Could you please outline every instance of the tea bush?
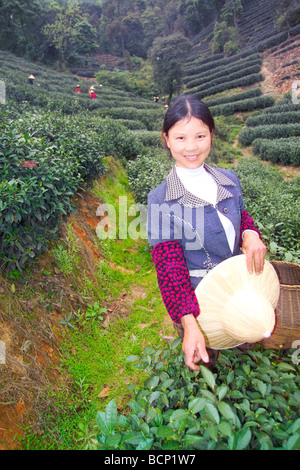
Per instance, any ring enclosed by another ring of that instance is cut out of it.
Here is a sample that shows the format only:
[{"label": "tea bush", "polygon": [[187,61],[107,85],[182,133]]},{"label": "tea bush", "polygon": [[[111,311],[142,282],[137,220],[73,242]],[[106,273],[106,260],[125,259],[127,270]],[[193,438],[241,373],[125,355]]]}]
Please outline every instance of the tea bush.
[{"label": "tea bush", "polygon": [[186,82],[186,87],[189,88],[195,87],[201,85],[205,83],[210,82],[214,85],[219,84],[226,76],[229,79],[235,79],[248,74],[260,72],[261,68],[262,60],[259,54],[257,59],[256,55],[253,60],[242,61],[236,65],[230,65],[226,67],[222,67],[203,73],[194,76]]},{"label": "tea bush", "polygon": [[[300,446],[300,419],[298,415],[300,394],[299,381],[299,366],[292,363],[291,351],[286,351],[279,361],[278,352],[270,351],[261,351],[258,345],[246,353],[239,349],[221,351],[213,372],[201,364],[199,372],[192,372],[184,364],[184,358],[181,348],[181,339],[178,338],[164,349],[146,347],[141,356],[130,356],[126,359],[137,367],[144,370],[150,375],[128,404],[129,412],[125,414],[119,414],[114,400],[110,401],[105,411],[99,411],[96,418],[100,433],[98,437],[100,449],[121,450],[270,450],[274,449],[295,450]],[[130,390],[136,388],[131,384]]]},{"label": "tea bush", "polygon": [[282,138],[280,139],[271,140],[267,139],[258,139],[254,140],[253,145],[253,150],[254,154],[259,156],[262,160],[267,160],[273,163],[279,163],[296,166],[300,165],[300,143],[299,139],[287,138],[289,139]]},{"label": "tea bush", "polygon": [[[45,138],[53,143],[56,142],[68,149],[73,146],[74,152],[80,161],[90,158],[90,170],[96,162],[95,156],[104,153],[128,159],[136,157],[142,149],[140,141],[121,123],[116,120],[110,118],[102,119],[88,112],[83,112],[68,116],[62,114],[58,112],[38,113],[31,112],[19,117],[17,125],[21,128],[24,133],[26,128],[31,131],[36,135]],[[89,166],[85,165],[85,172],[88,171]],[[96,173],[101,175],[101,167]],[[95,177],[95,174],[91,174],[89,178]]]},{"label": "tea bush", "polygon": [[251,127],[263,125],[278,124],[296,124],[300,122],[300,112],[296,111],[292,112],[268,113],[270,114],[265,113],[261,113],[255,116],[248,118],[246,122],[246,125]]},{"label": "tea bush", "polygon": [[230,80],[226,80],[226,76],[222,82],[222,83],[212,86],[208,83],[206,88],[199,90],[197,88],[188,90],[188,92],[196,94],[200,99],[204,98],[204,97],[216,94],[220,92],[228,90],[239,87],[243,87],[251,85],[263,81],[263,75],[260,73],[253,73],[239,78]]},{"label": "tea bush", "polygon": [[265,114],[274,113],[297,112],[299,112],[299,105],[292,103],[292,101],[288,101],[284,100],[283,101],[268,109],[264,111]]},{"label": "tea bush", "polygon": [[149,147],[161,147],[161,132],[157,131],[152,131],[138,130],[133,133],[133,134],[144,146]]},{"label": "tea bush", "polygon": [[299,178],[286,182],[277,170],[267,167],[260,162],[253,159],[241,159],[238,166],[234,168],[240,180],[246,207],[250,214],[261,231],[263,239],[270,251],[270,257],[299,263],[300,259],[300,191]]},{"label": "tea bush", "polygon": [[158,130],[160,129],[164,114],[163,108],[153,109],[138,109],[132,106],[130,107],[105,108],[97,110],[97,114],[103,118],[108,117],[115,119],[123,119],[138,120],[144,125],[146,130]]},{"label": "tea bush", "polygon": [[[288,29],[290,30],[280,33],[276,34],[263,41],[260,41],[256,46],[257,51],[261,52],[272,47],[272,46],[276,46],[281,43],[283,42],[291,36],[297,36],[300,32],[300,26],[299,24],[295,26]],[[264,37],[266,37],[266,31],[264,31]]]},{"label": "tea bush", "polygon": [[145,126],[141,122],[137,120],[125,119],[117,119],[119,120],[115,120],[120,124],[121,124],[128,129],[133,130],[144,130],[145,128]]},{"label": "tea bush", "polygon": [[210,109],[213,115],[213,116],[220,115],[231,115],[237,112],[245,112],[268,107],[274,105],[274,98],[270,96],[260,96],[258,97],[250,98],[238,101],[235,101],[221,105],[211,106]]},{"label": "tea bush", "polygon": [[131,189],[134,191],[135,201],[142,204],[146,204],[149,191],[159,185],[165,178],[170,171],[173,164],[170,158],[167,157],[166,152],[159,150],[153,150],[153,153],[147,152],[146,154],[138,156],[135,160],[127,163],[127,169],[128,179]]},{"label": "tea bush", "polygon": [[87,117],[87,125],[92,126],[100,140],[102,149],[106,154],[121,157],[126,160],[136,158],[142,150],[142,144],[137,137],[118,121],[111,118],[99,119]]},{"label": "tea bush", "polygon": [[227,94],[227,92],[225,96],[216,97],[218,98],[206,99],[204,100],[206,104],[210,107],[217,106],[234,102],[235,101],[240,101],[252,98],[258,97],[262,95],[262,92],[260,88],[254,88],[252,89],[246,90],[242,92],[231,94]]},{"label": "tea bush", "polygon": [[29,135],[20,135],[13,128],[5,132],[3,126],[0,141],[0,163],[2,170],[0,185],[0,248],[1,264],[11,269],[22,269],[29,262],[36,258],[47,248],[48,242],[56,236],[59,222],[63,216],[67,216],[73,209],[70,198],[75,194],[82,179],[76,159],[60,158],[58,148],[47,146],[43,139],[35,138]]},{"label": "tea bush", "polygon": [[284,138],[296,136],[300,136],[300,124],[281,124],[277,125],[262,125],[254,127],[247,127],[241,130],[239,134],[239,142],[244,146],[251,145],[254,140],[259,138],[272,139]]},{"label": "tea bush", "polygon": [[[187,77],[207,71],[230,65],[232,65],[236,62],[240,62],[240,60],[244,58],[253,57],[256,51],[249,49],[244,51],[231,57],[226,57],[222,54],[215,54],[204,59],[200,60],[196,60],[191,63],[187,63],[184,70]],[[259,57],[259,55],[256,56]]]},{"label": "tea bush", "polygon": [[104,172],[104,166],[100,140],[94,132],[82,132],[73,118],[57,113],[38,113],[31,110],[29,113],[19,115],[16,119],[10,119],[7,115],[7,123],[2,123],[1,127],[0,146],[1,185],[0,194],[0,253],[1,265],[11,270],[16,268],[21,270],[47,249],[49,241],[56,236],[60,222],[75,210],[71,202],[80,185],[89,184],[98,176]]}]

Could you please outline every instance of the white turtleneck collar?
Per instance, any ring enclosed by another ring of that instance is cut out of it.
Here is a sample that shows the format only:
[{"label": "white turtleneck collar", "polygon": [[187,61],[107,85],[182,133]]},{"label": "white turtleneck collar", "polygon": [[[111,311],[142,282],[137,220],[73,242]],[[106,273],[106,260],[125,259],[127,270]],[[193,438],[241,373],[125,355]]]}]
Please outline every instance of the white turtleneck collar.
[{"label": "white turtleneck collar", "polygon": [[201,199],[210,203],[211,204],[216,205],[217,197],[217,187],[218,187],[216,182],[210,173],[206,171],[203,163],[200,167],[193,169],[175,166],[177,174],[182,183],[187,190]]}]

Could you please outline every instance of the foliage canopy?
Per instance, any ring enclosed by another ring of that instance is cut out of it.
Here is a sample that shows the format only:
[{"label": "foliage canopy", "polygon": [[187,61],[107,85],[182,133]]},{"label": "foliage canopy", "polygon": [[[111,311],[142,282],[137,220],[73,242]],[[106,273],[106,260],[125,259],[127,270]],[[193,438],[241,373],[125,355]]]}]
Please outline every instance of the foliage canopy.
[{"label": "foliage canopy", "polygon": [[153,77],[155,82],[159,84],[160,90],[163,94],[168,94],[170,102],[174,93],[179,91],[182,85],[183,73],[182,65],[191,47],[191,43],[181,34],[176,34],[163,38],[156,38],[150,51],[150,57],[153,69]]}]

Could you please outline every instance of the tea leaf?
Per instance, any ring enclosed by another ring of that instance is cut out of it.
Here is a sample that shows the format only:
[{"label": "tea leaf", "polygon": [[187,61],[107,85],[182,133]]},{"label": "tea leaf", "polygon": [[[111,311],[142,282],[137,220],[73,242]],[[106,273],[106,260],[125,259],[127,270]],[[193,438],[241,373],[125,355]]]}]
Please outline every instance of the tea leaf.
[{"label": "tea leaf", "polygon": [[180,343],[181,345],[182,339],[179,337],[177,338],[173,341],[171,345],[171,349],[173,349],[173,350],[177,348]]},{"label": "tea leaf", "polygon": [[263,382],[262,381],[257,379],[253,379],[252,382],[253,386],[258,389],[262,396],[264,397],[266,394],[267,389],[267,385]]},{"label": "tea leaf", "polygon": [[279,363],[278,363],[277,367],[279,370],[286,371],[295,371],[295,369],[292,365],[285,362],[281,362]]},{"label": "tea leaf", "polygon": [[188,446],[189,445],[195,444],[195,443],[200,441],[203,440],[203,437],[198,435],[186,434],[183,439],[183,444]]},{"label": "tea leaf", "polygon": [[111,400],[108,404],[105,411],[105,420],[110,433],[113,431],[117,420],[117,414],[118,416],[117,408],[116,404],[114,400]]},{"label": "tea leaf", "polygon": [[218,409],[223,416],[227,419],[231,419],[231,420],[235,421],[236,416],[229,404],[222,401],[218,403],[217,404]]},{"label": "tea leaf", "polygon": [[173,436],[174,432],[173,429],[166,425],[162,425],[158,427],[156,436],[162,438],[169,437]]},{"label": "tea leaf", "polygon": [[225,384],[223,384],[217,388],[216,391],[218,398],[220,401],[226,396],[229,391],[229,387]]},{"label": "tea leaf", "polygon": [[284,445],[284,448],[290,450],[297,450],[300,446],[300,436],[298,435],[294,435],[290,437]]},{"label": "tea leaf", "polygon": [[300,418],[297,419],[291,424],[287,430],[286,430],[288,434],[296,433],[296,432],[300,431]]},{"label": "tea leaf", "polygon": [[220,424],[218,426],[219,431],[225,436],[229,436],[228,437],[232,436],[232,431],[231,426],[228,422],[224,421],[222,422],[220,422]]},{"label": "tea leaf", "polygon": [[96,421],[98,426],[103,433],[107,436],[110,434],[109,429],[106,422],[106,417],[104,412],[100,411],[98,411],[96,417]]},{"label": "tea leaf", "polygon": [[136,450],[150,450],[152,446],[154,439],[153,439],[148,438],[141,441],[136,448]]},{"label": "tea leaf", "polygon": [[237,439],[236,450],[242,450],[246,448],[247,448],[252,436],[251,430],[249,428],[245,428],[240,431],[239,431],[237,435]]},{"label": "tea leaf", "polygon": [[273,436],[277,438],[277,439],[284,440],[289,438],[289,437],[288,433],[284,431],[281,429],[277,429],[276,431],[276,428],[273,432]]},{"label": "tea leaf", "polygon": [[182,447],[180,443],[176,441],[172,440],[171,441],[167,441],[162,447],[162,450],[182,450]]},{"label": "tea leaf", "polygon": [[151,403],[152,405],[152,402],[158,398],[160,398],[158,397],[162,394],[161,393],[160,391],[156,391],[154,392],[150,395],[148,400],[150,405]]},{"label": "tea leaf", "polygon": [[208,416],[217,424],[221,423],[220,422],[220,417],[217,409],[214,405],[210,403],[206,403],[206,406],[205,406]]},{"label": "tea leaf", "polygon": [[170,422],[176,421],[177,420],[181,420],[185,418],[189,415],[188,411],[187,411],[183,409],[177,409],[179,410],[175,410],[170,417]]},{"label": "tea leaf", "polygon": [[206,403],[206,399],[204,398],[196,398],[192,400],[191,400],[188,405],[188,409],[193,413],[191,414],[195,414],[199,412],[203,409],[204,409]]},{"label": "tea leaf", "polygon": [[205,381],[212,390],[214,391],[215,385],[215,380],[214,376],[211,371],[204,366],[202,365],[200,365],[200,369],[203,377]]},{"label": "tea leaf", "polygon": [[117,426],[121,428],[125,428],[129,426],[130,423],[127,417],[122,415],[118,415],[117,420]]},{"label": "tea leaf", "polygon": [[139,356],[137,355],[131,355],[127,357],[126,360],[128,362],[134,362],[138,360],[139,360]]},{"label": "tea leaf", "polygon": [[156,388],[159,382],[159,376],[154,376],[152,377],[151,377],[145,381],[144,385],[149,388],[152,389]]},{"label": "tea leaf", "polygon": [[116,448],[118,448],[119,443],[120,443],[122,437],[121,434],[117,433],[115,434],[111,434],[107,436],[106,437],[106,444],[109,446]]}]

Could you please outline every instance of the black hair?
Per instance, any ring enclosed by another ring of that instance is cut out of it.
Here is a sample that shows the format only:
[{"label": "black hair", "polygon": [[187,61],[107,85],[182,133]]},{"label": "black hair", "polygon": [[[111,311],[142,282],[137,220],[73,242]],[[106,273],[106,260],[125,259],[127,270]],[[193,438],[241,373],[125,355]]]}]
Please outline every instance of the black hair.
[{"label": "black hair", "polygon": [[168,109],[165,115],[163,124],[162,133],[168,134],[169,130],[179,121],[186,118],[193,117],[197,118],[207,125],[211,133],[213,133],[215,129],[215,125],[213,117],[207,105],[194,95],[187,95],[179,95],[172,103]]}]

